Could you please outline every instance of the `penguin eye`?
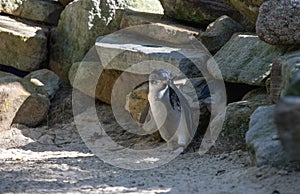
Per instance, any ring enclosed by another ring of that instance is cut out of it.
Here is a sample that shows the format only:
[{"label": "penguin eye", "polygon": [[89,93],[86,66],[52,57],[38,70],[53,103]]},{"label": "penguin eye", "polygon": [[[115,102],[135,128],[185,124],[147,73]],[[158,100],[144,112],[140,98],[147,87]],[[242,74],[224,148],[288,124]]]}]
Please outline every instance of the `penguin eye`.
[{"label": "penguin eye", "polygon": [[150,83],[155,85],[161,83],[161,80],[150,80]]}]

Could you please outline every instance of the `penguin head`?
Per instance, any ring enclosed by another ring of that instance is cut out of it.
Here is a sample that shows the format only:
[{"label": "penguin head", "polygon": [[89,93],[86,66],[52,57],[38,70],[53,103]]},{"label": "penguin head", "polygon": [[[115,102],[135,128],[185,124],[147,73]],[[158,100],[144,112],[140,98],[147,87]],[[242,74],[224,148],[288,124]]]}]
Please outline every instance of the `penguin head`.
[{"label": "penguin head", "polygon": [[163,69],[156,69],[150,73],[149,78],[149,93],[150,95],[154,95],[157,97],[155,98],[160,98],[168,91],[169,87],[169,83],[173,78],[173,77],[170,71]]},{"label": "penguin head", "polygon": [[156,69],[150,73],[149,78],[149,84],[152,86],[156,88],[164,89],[164,88],[168,87],[169,83],[173,78],[173,76],[170,71],[163,69]]}]

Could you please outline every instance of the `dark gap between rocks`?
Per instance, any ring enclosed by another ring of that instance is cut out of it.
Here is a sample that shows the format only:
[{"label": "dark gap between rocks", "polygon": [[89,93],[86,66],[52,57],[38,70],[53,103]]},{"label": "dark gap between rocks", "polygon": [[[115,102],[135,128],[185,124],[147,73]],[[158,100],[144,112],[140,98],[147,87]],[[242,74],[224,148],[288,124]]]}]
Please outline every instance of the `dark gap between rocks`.
[{"label": "dark gap between rocks", "polygon": [[29,75],[29,72],[20,70],[13,67],[8,66],[0,64],[0,71],[1,71],[13,74],[20,77],[25,77],[28,73]]},{"label": "dark gap between rocks", "polygon": [[246,84],[233,83],[225,82],[225,86],[227,95],[227,104],[234,102],[240,101],[245,95],[246,94],[250,91],[261,87],[257,86],[254,86]]}]

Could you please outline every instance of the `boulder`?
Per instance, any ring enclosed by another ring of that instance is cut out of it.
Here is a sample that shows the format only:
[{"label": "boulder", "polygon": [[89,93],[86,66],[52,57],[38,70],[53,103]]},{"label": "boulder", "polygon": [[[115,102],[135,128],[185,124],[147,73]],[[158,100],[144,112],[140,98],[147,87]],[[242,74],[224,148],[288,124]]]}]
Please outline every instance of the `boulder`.
[{"label": "boulder", "polygon": [[29,81],[38,87],[39,87],[43,88],[48,95],[48,96],[50,100],[53,99],[54,96],[58,90],[60,86],[60,78],[53,72],[47,69],[41,69],[30,73],[26,76],[23,78]]},{"label": "boulder", "polygon": [[57,25],[60,14],[63,8],[56,0],[46,0],[48,1],[42,0],[9,0],[7,1],[1,1],[0,6],[0,12],[1,12],[12,15],[22,18],[37,21],[42,22],[53,25]]},{"label": "boulder", "polygon": [[73,2],[67,6],[65,8],[61,15],[57,29],[53,33],[51,43],[49,68],[56,73],[61,79],[64,84],[68,84],[68,73],[69,69],[74,62],[78,62],[82,60],[84,56],[94,44],[97,37],[117,30],[119,25],[116,21],[115,17],[115,10],[119,7],[114,0],[94,1],[79,0]]},{"label": "boulder", "polygon": [[19,77],[13,74],[6,72],[0,71],[0,80],[1,82],[5,82],[14,81],[19,79]]},{"label": "boulder", "polygon": [[47,118],[47,114],[49,107],[50,103],[45,92],[39,88],[27,81],[16,76],[5,73],[0,73],[0,107],[0,131],[9,129],[11,124],[14,123],[24,124],[30,126],[35,126],[39,124]]},{"label": "boulder", "polygon": [[284,53],[287,49],[283,47],[278,47],[270,45],[260,40],[257,35],[249,33],[235,33],[231,38],[215,55],[214,57],[222,73],[224,80],[228,82],[235,83],[242,83],[250,85],[265,86],[265,79],[269,76],[272,65],[273,60]]},{"label": "boulder", "polygon": [[5,16],[0,16],[0,37],[1,41],[0,48],[0,64],[13,67],[23,71],[33,71],[40,68],[47,60],[47,36],[48,28],[29,22],[19,19],[17,20],[11,17]]},{"label": "boulder", "polygon": [[219,17],[223,15],[233,16],[237,13],[232,7],[221,0],[216,1],[206,0],[207,1],[202,0],[198,1],[174,0],[160,0],[164,10],[164,14],[169,17],[178,20],[193,23],[201,26],[205,26],[217,19]]},{"label": "boulder", "polygon": [[246,134],[246,142],[252,164],[259,166],[266,165],[278,166],[285,165],[287,161],[282,145],[278,137],[278,133],[274,121],[274,112],[275,104],[270,106],[264,106],[258,107],[250,117],[250,125],[249,129]]},{"label": "boulder", "polygon": [[281,79],[276,81],[280,81],[281,90],[280,97],[287,96],[300,96],[300,69],[299,65],[300,61],[300,51],[293,51],[285,54],[285,55],[278,59],[281,67]]},{"label": "boulder", "polygon": [[244,30],[242,26],[238,23],[229,17],[227,16],[221,16],[208,26],[205,32],[201,32],[197,37],[206,47],[211,53],[216,53],[231,37],[234,33],[239,32],[243,32]]},{"label": "boulder", "polygon": [[15,116],[13,122],[14,123],[22,124],[30,127],[34,127],[40,124],[47,119],[48,111],[50,106],[50,102],[49,98],[45,95],[42,95],[38,93],[30,93],[30,94],[22,104],[19,108],[19,110],[17,111]]},{"label": "boulder", "polygon": [[141,12],[138,12],[126,9],[127,10],[117,10],[116,12],[117,18],[121,18],[120,21],[120,27],[121,29],[137,25],[148,24],[152,24],[159,23],[167,25],[172,26],[178,30],[183,31],[189,34],[194,35],[198,35],[200,30],[196,28],[175,22],[174,21],[169,19],[170,18],[165,18],[163,14],[157,14]]},{"label": "boulder", "polygon": [[224,120],[223,128],[218,139],[216,143],[217,147],[223,150],[229,150],[244,149],[246,148],[245,141],[245,135],[249,128],[249,123],[251,114],[257,109],[257,107],[270,104],[270,101],[268,100],[268,96],[265,90],[260,88],[261,89],[256,89],[251,91],[247,93],[241,101],[231,103],[227,105],[226,111],[225,122]]},{"label": "boulder", "polygon": [[61,5],[65,6],[72,2],[74,0],[60,0],[58,1],[62,4]]},{"label": "boulder", "polygon": [[148,83],[146,83],[138,87],[131,92],[126,96],[126,102],[125,109],[129,112],[131,116],[134,120],[135,121],[139,123],[144,123],[145,121],[145,119],[149,110],[149,104],[148,97],[149,87]]},{"label": "boulder", "polygon": [[256,31],[259,37],[266,42],[270,44],[279,45],[300,45],[300,2],[293,0],[271,0],[262,4],[259,10],[259,14],[256,25]]},{"label": "boulder", "polygon": [[260,5],[267,0],[258,0],[254,1],[250,0],[230,0],[230,2],[235,9],[236,9],[244,16],[250,21],[254,24],[255,24],[258,16],[259,10]]},{"label": "boulder", "polygon": [[299,122],[300,114],[300,97],[285,97],[281,99],[280,100],[277,105],[275,109],[275,121],[278,131],[279,138],[283,144],[284,150],[287,156],[290,160],[293,160],[300,161],[300,121]]},{"label": "boulder", "polygon": [[72,64],[81,61],[85,55],[94,45],[96,37],[111,33],[120,29],[120,24],[122,17],[122,12],[117,12],[118,9],[123,8],[136,8],[137,11],[142,8],[145,1],[125,0],[93,0],[95,1],[77,0],[67,5],[61,15],[57,28],[53,32],[50,47],[50,60],[49,65],[51,70],[55,72],[61,79],[64,84],[68,84],[68,72]]}]

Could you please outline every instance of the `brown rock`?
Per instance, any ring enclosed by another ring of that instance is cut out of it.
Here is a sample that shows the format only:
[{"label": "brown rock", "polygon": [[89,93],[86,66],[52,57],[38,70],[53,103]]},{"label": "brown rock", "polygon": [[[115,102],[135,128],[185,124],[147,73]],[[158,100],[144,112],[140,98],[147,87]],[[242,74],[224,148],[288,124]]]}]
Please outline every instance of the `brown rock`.
[{"label": "brown rock", "polygon": [[0,86],[0,131],[7,130],[9,129],[18,110],[30,94],[25,90],[19,82],[13,82],[5,84],[1,83]]},{"label": "brown rock", "polygon": [[50,102],[47,96],[44,96],[40,94],[31,94],[22,104],[16,114],[14,118],[13,123],[17,123],[27,125],[25,126],[33,127],[38,125],[42,123],[47,117],[48,111],[50,106]]},{"label": "brown rock", "polygon": [[278,59],[273,62],[271,71],[270,76],[270,98],[273,102],[277,102],[279,100],[281,91],[281,82],[282,68],[281,61]]},{"label": "brown rock", "polygon": [[47,115],[48,109],[50,104],[49,100],[45,91],[37,87],[29,82],[18,77],[7,73],[0,73],[0,131],[9,129],[11,124],[14,123],[25,124],[31,126],[35,126],[39,124],[44,121]]},{"label": "brown rock", "polygon": [[275,109],[275,121],[278,131],[279,138],[281,141],[283,145],[286,155],[290,158],[288,159],[300,161],[300,119],[299,121],[300,115],[300,97],[285,97],[280,100],[277,105]]},{"label": "brown rock", "polygon": [[[117,79],[121,74],[121,71],[113,70],[103,70],[102,75],[98,74],[100,70],[99,70],[101,67],[100,63],[92,62],[84,62],[80,63],[74,63],[71,68],[69,72],[69,79],[72,86],[77,89],[90,96],[100,100],[108,104],[111,104],[111,95],[114,84]],[[92,77],[97,77],[99,81],[97,81],[93,79],[89,79]],[[95,84],[95,83],[96,81],[96,88],[94,88]],[[75,79],[76,77],[76,83],[74,83]]]},{"label": "brown rock", "polygon": [[0,48],[0,64],[9,66],[25,71],[32,71],[40,68],[42,64],[46,62],[47,58],[47,35],[48,29],[46,28],[24,20],[19,19],[17,20],[11,17],[5,16],[0,16],[0,37],[1,41]]},{"label": "brown rock", "polygon": [[148,93],[149,87],[147,83],[145,83],[131,92],[131,93],[127,95],[126,99],[126,103],[125,108],[131,115],[134,120],[139,123],[144,123],[146,116],[148,112],[149,103],[148,100]]}]

